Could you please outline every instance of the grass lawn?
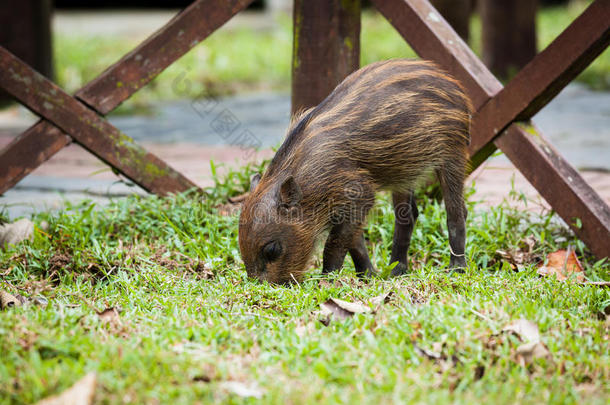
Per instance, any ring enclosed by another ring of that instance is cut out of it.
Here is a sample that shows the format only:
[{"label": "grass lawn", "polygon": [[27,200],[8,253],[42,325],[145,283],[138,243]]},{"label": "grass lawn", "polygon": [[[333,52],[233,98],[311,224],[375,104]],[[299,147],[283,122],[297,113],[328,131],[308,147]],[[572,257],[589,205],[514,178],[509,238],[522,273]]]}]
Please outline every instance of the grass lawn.
[{"label": "grass lawn", "polygon": [[[139,108],[147,108],[153,101],[216,95],[224,95],[245,91],[267,89],[289,91],[292,39],[292,28],[290,18],[279,18],[275,29],[268,30],[256,30],[245,27],[217,31],[128,100],[118,111],[131,112]],[[59,84],[72,93],[139,44],[128,38],[113,36],[97,36],[80,33],[77,35],[56,35],[54,39],[56,71]],[[361,66],[375,61],[398,57],[416,57],[414,53],[389,23],[380,15],[367,10],[362,17],[361,54]],[[573,21],[587,6],[586,2],[572,2],[569,7],[551,7],[540,10],[537,21],[539,49],[543,49]],[[596,89],[610,90],[610,50],[606,50],[576,79]],[[475,15],[471,22],[472,39],[471,44],[476,53],[480,52],[480,19]]]},{"label": "grass lawn", "polygon": [[[46,307],[32,304],[0,311],[0,403],[30,403],[68,388],[88,372],[97,372],[96,403],[367,403],[608,403],[610,396],[610,320],[610,289],[538,277],[535,262],[550,252],[571,245],[581,257],[589,280],[610,280],[609,262],[594,262],[581,245],[550,213],[538,216],[502,205],[485,211],[470,203],[467,253],[469,266],[464,275],[445,271],[449,256],[443,205],[423,197],[411,248],[412,274],[398,278],[356,279],[350,258],[340,273],[322,277],[319,258],[304,282],[283,288],[246,279],[237,246],[237,214],[223,215],[227,196],[244,192],[251,167],[239,172],[231,172],[203,197],[193,193],[164,198],[142,197],[118,199],[104,208],[85,201],[54,214],[40,213],[32,218],[38,227],[34,240],[0,252],[0,289],[32,298],[41,294],[49,300]],[[393,219],[387,196],[382,195],[366,233],[373,261],[386,276]],[[541,341],[550,354],[526,363],[516,355],[523,341],[501,329],[517,319],[528,319],[539,326]],[[376,312],[357,314],[345,320],[321,318],[320,305],[330,298],[365,302],[389,292],[388,302],[376,306]],[[525,240],[536,241],[522,268],[517,272],[495,251],[522,252]],[[119,316],[102,317],[97,313],[112,307],[119,309]]]}]

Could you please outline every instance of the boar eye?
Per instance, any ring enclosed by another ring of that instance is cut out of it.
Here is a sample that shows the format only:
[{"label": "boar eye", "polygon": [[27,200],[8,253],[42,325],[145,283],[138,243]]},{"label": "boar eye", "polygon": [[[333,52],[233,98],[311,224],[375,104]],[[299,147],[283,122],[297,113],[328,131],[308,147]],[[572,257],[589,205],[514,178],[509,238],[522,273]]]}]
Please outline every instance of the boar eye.
[{"label": "boar eye", "polygon": [[282,252],[282,248],[280,244],[275,241],[274,241],[267,243],[263,248],[262,253],[266,261],[271,262],[277,259],[278,259]]}]

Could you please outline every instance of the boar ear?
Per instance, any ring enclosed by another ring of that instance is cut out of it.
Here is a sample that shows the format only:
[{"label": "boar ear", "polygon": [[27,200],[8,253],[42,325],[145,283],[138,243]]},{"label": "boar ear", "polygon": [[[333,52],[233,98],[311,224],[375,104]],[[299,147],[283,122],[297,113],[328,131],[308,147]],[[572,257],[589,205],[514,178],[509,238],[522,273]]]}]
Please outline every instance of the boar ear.
[{"label": "boar ear", "polygon": [[250,192],[253,192],[257,186],[261,178],[261,177],[260,173],[257,173],[253,175],[250,180]]},{"label": "boar ear", "polygon": [[301,188],[296,182],[292,176],[290,176],[283,182],[280,188],[280,200],[282,204],[289,206],[295,206],[299,204],[301,200],[302,196]]}]

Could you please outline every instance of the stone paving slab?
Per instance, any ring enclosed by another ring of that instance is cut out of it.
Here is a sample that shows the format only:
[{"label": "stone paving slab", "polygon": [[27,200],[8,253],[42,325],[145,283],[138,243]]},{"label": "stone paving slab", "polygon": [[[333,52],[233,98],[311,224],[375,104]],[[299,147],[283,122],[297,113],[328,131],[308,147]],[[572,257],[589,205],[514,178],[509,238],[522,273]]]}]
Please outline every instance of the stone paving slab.
[{"label": "stone paving slab", "polygon": [[[11,218],[29,214],[35,211],[60,208],[64,199],[74,202],[83,199],[90,199],[100,203],[132,193],[147,194],[138,187],[129,187],[105,165],[77,145],[70,145],[0,198],[0,208],[5,207]],[[148,149],[162,157],[171,165],[184,173],[201,187],[213,186],[210,169],[209,160],[213,159],[216,164],[225,166],[218,169],[220,173],[230,168],[237,168],[246,163],[273,156],[273,151],[268,149],[262,151],[243,160],[244,151],[238,147],[205,146],[189,144],[168,145],[164,144],[144,144]],[[498,158],[492,158],[468,179],[467,184],[475,183],[476,193],[470,198],[481,202],[482,207],[496,206],[509,196],[511,188],[526,195],[531,202],[526,206],[519,202],[511,202],[521,208],[537,211],[550,208],[537,192],[515,168]],[[609,205],[610,203],[610,173],[597,171],[583,171],[582,175]]]},{"label": "stone paving slab", "polygon": [[[219,172],[274,155],[270,147],[280,144],[289,122],[289,97],[285,94],[259,93],[215,100],[178,101],[158,105],[154,116],[111,116],[110,121],[201,187],[213,186],[209,161],[225,166]],[[579,85],[572,84],[535,117],[535,122],[574,166],[586,169],[582,175],[606,202],[610,204],[610,93],[591,92]],[[88,198],[104,203],[109,198],[117,198],[131,192],[144,193],[136,187],[128,187],[104,164],[78,145],[72,144],[61,151],[20,183],[0,198],[0,209],[5,206],[11,217],[26,215],[34,210],[59,208],[64,198],[72,201]],[[540,202],[522,208],[537,209],[547,206],[537,193],[505,157],[499,156],[489,160],[470,177],[469,182],[476,181],[476,193],[472,198],[483,201],[484,206],[495,206],[510,194],[511,187]],[[36,121],[36,117],[21,107],[0,111],[0,148],[5,146],[18,134]],[[218,131],[214,123],[217,118],[230,113],[237,125],[230,134]],[[247,146],[261,146],[262,150],[255,154]],[[244,132],[252,135],[244,138]]]},{"label": "stone paving slab", "polygon": [[[221,146],[256,146],[267,148],[279,145],[284,137],[289,121],[290,99],[288,94],[276,93],[253,93],[213,100],[209,99],[173,101],[154,105],[150,115],[110,115],[109,119],[111,123],[139,142],[170,144],[180,143]],[[610,92],[594,92],[577,83],[572,83],[533,118],[535,123],[572,165],[578,168],[610,170]],[[36,121],[36,117],[23,108],[0,111],[0,138],[3,132],[12,134]],[[218,129],[218,118],[231,118],[234,125],[230,133]]]}]

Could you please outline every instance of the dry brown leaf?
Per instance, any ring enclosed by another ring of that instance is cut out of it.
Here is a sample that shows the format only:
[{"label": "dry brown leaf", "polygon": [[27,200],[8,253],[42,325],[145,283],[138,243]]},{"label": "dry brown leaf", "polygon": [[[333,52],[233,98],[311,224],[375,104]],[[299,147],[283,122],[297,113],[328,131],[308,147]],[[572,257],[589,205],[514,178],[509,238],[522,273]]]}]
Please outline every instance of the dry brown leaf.
[{"label": "dry brown leaf", "polygon": [[538,326],[534,323],[528,320],[524,319],[518,319],[505,326],[502,330],[502,332],[509,332],[513,333],[519,337],[522,341],[527,342],[538,341],[540,338],[540,334]]},{"label": "dry brown leaf", "polygon": [[330,298],[321,305],[321,309],[322,315],[328,316],[332,315],[338,319],[346,319],[352,316],[357,313],[363,313],[372,312],[371,307],[358,302],[350,302],[334,298]]},{"label": "dry brown leaf", "polygon": [[178,342],[170,346],[171,350],[179,354],[184,354],[188,355],[191,359],[202,359],[210,356],[210,352],[208,348],[199,344],[193,342],[187,341]]},{"label": "dry brown leaf", "polygon": [[299,337],[308,336],[315,332],[315,324],[312,322],[308,322],[307,324],[299,325],[295,328],[295,332]]},{"label": "dry brown leaf", "polygon": [[530,341],[532,342],[525,343],[521,345],[516,349],[515,356],[516,360],[519,364],[523,366],[529,364],[534,360],[538,358],[548,357],[550,353],[546,347],[542,342],[538,341]]},{"label": "dry brown leaf", "polygon": [[96,374],[93,371],[79,380],[71,387],[59,395],[50,397],[42,400],[38,402],[38,405],[87,405],[92,403],[95,391],[96,383]]},{"label": "dry brown leaf", "polygon": [[573,275],[575,275],[575,280],[582,283],[585,282],[584,271],[576,255],[572,249],[568,247],[568,250],[560,250],[547,254],[547,263],[539,268],[537,272],[542,276],[548,276],[553,275],[560,281],[565,281]]},{"label": "dry brown leaf", "polygon": [[247,384],[242,382],[236,381],[225,381],[219,385],[224,389],[238,396],[246,398],[248,397],[259,398],[263,397],[264,391],[258,387],[255,383],[251,384]]},{"label": "dry brown leaf", "polygon": [[381,305],[389,303],[393,295],[393,291],[390,291],[390,292],[382,294],[378,296],[371,298],[369,301],[377,310]]},{"label": "dry brown leaf", "polygon": [[590,285],[602,287],[610,287],[610,281],[586,281],[581,284],[588,285]]},{"label": "dry brown leaf", "polygon": [[393,292],[389,292],[369,299],[367,303],[359,302],[350,302],[335,298],[330,298],[325,302],[320,305],[320,311],[314,312],[322,315],[321,322],[327,326],[330,321],[331,317],[339,320],[343,320],[349,318],[358,313],[374,313],[378,310],[380,306],[390,301]]},{"label": "dry brown leaf", "polygon": [[513,270],[520,270],[527,264],[536,262],[540,260],[539,254],[534,253],[534,249],[537,243],[537,242],[534,236],[530,235],[520,241],[518,249],[502,250],[496,250],[496,255],[507,261]]},{"label": "dry brown leaf", "polygon": [[10,245],[15,245],[25,240],[33,240],[34,222],[24,218],[13,223],[0,225],[0,247],[4,249]]},{"label": "dry brown leaf", "polygon": [[536,238],[532,235],[530,235],[520,241],[519,246],[520,250],[527,253],[532,253],[537,243],[537,242]]},{"label": "dry brown leaf", "polygon": [[21,303],[19,299],[11,294],[7,292],[3,291],[0,290],[0,309],[7,309],[9,308],[21,306]]},{"label": "dry brown leaf", "polygon": [[529,364],[534,360],[538,358],[550,356],[550,352],[540,340],[540,334],[538,326],[534,323],[525,319],[518,319],[505,326],[501,331],[513,333],[523,342],[515,351],[514,356],[516,362],[523,366]]},{"label": "dry brown leaf", "polygon": [[118,309],[115,307],[108,307],[110,308],[106,308],[102,311],[97,313],[99,317],[102,322],[112,323],[115,324],[120,323],[120,318]]},{"label": "dry brown leaf", "polygon": [[37,296],[32,298],[31,297],[31,302],[32,302],[37,305],[44,307],[46,307],[48,304],[48,299],[42,296]]}]

